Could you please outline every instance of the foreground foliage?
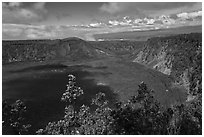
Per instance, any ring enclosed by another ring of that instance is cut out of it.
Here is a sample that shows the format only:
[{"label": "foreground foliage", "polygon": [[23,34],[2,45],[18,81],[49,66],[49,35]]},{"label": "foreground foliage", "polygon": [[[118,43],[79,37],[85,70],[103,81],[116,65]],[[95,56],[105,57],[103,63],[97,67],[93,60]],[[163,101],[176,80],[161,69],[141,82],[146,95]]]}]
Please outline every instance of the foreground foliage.
[{"label": "foreground foliage", "polygon": [[[114,107],[110,108],[108,102],[105,97],[104,93],[99,92],[96,96],[92,101],[91,106],[87,106],[83,105],[78,109],[76,109],[77,98],[83,95],[83,90],[76,85],[76,78],[72,75],[68,75],[68,84],[65,86],[67,87],[60,100],[66,103],[65,112],[64,118],[58,121],[54,122],[49,122],[44,129],[40,129],[36,132],[37,134],[50,135],[157,135],[174,135],[197,134],[202,134],[202,98],[201,94],[197,94],[196,98],[195,98],[189,102],[172,106],[166,109],[164,109],[154,97],[154,91],[148,89],[146,84],[143,82],[140,84],[136,95],[132,96],[127,102],[117,102]],[[2,125],[3,131],[11,129],[14,134],[26,134],[30,126],[30,125],[25,123],[24,114],[26,111],[26,107],[22,101],[17,100],[14,104],[10,105],[5,101],[3,101],[3,112],[2,114],[3,118]]]},{"label": "foreground foliage", "polygon": [[28,130],[28,128],[32,125],[26,124],[24,117],[24,115],[26,111],[26,107],[24,103],[20,100],[18,100],[13,104],[12,105],[8,104],[5,100],[2,103],[2,127],[3,133],[6,130],[10,130],[15,134],[25,134]]},{"label": "foreground foliage", "polygon": [[173,135],[184,134],[202,134],[202,116],[201,97],[199,94],[197,99],[186,103],[173,106],[167,109],[163,109],[159,102],[155,99],[153,95],[153,91],[147,88],[146,84],[143,82],[139,85],[139,89],[137,91],[137,95],[133,96],[125,103],[119,102],[115,104],[115,108],[108,108],[108,102],[105,98],[105,93],[98,93],[92,101],[92,105],[96,106],[96,110],[91,111],[89,106],[82,105],[78,112],[75,108],[75,105],[79,96],[83,94],[83,90],[79,87],[76,86],[75,79],[74,75],[69,75],[68,78],[69,80],[67,85],[67,89],[62,96],[61,100],[67,103],[65,110],[65,115],[63,119],[56,122],[49,122],[45,129],[40,129],[35,133],[40,134],[44,134],[55,135],[62,134],[73,135],[77,134],[84,135],[109,135],[113,134],[116,135],[120,135],[124,134],[129,135],[133,134],[138,135],[169,134]]}]

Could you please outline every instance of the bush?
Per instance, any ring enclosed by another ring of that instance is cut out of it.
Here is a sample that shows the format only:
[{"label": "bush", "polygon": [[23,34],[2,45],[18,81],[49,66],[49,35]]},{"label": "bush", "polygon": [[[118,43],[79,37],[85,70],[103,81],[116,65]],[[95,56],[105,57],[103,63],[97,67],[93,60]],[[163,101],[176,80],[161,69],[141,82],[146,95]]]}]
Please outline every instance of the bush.
[{"label": "bush", "polygon": [[25,123],[24,115],[26,111],[26,107],[24,103],[20,100],[17,100],[14,104],[10,105],[4,100],[2,103],[2,129],[3,131],[8,130],[10,129],[13,133],[14,134],[26,134],[28,130],[28,129],[31,125]]},{"label": "bush", "polygon": [[105,93],[98,93],[92,101],[92,105],[97,106],[94,112],[90,112],[90,107],[82,105],[78,112],[74,109],[74,105],[78,97],[83,94],[83,90],[76,86],[75,79],[74,75],[68,75],[69,79],[67,89],[62,97],[62,101],[72,103],[65,107],[65,115],[63,119],[56,122],[49,122],[45,129],[41,129],[36,132],[38,134],[64,134],[73,135],[77,134],[84,135],[123,135],[121,134],[130,135],[152,135],[159,134],[157,135],[168,134],[172,135],[183,134],[202,134],[202,125],[201,102],[197,101],[198,102],[192,101],[191,103],[187,103],[173,106],[165,110],[153,96],[154,91],[148,89],[146,84],[143,82],[139,85],[139,89],[137,90],[138,96],[132,96],[126,103],[118,102],[114,105],[116,106],[112,109],[108,107],[108,102],[105,98]]},{"label": "bush", "polygon": [[[61,98],[62,101],[66,103],[65,112],[64,118],[58,121],[54,122],[49,122],[44,129],[40,129],[35,133],[43,135],[179,135],[202,134],[202,97],[199,93],[196,98],[190,102],[185,102],[185,103],[172,106],[170,108],[164,109],[154,97],[154,91],[148,89],[146,84],[143,82],[139,85],[139,89],[137,91],[137,95],[132,96],[128,101],[124,103],[120,102],[115,103],[115,107],[109,109],[108,102],[105,97],[105,94],[100,92],[92,100],[91,107],[82,105],[79,110],[75,110],[75,105],[79,96],[83,95],[83,90],[77,86],[75,80],[77,79],[72,75],[68,75],[68,82],[67,87]],[[23,113],[27,110],[23,102],[18,100],[12,105],[8,105],[4,100],[3,105],[3,132],[9,125],[15,132],[15,134],[25,134],[27,130],[30,125],[24,123]],[[93,105],[96,109],[93,111],[89,110]]]}]

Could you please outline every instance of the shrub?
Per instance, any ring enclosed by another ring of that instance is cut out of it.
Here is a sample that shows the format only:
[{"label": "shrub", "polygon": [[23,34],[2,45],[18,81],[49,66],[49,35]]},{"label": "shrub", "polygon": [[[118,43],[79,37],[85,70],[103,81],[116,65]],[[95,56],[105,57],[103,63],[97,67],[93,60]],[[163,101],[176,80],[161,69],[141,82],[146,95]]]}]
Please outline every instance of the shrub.
[{"label": "shrub", "polygon": [[25,120],[24,115],[26,111],[26,107],[24,103],[20,100],[17,100],[14,104],[10,105],[4,100],[2,103],[2,129],[3,131],[11,129],[14,134],[26,134],[28,130],[28,128],[32,125],[26,124],[25,125]]}]

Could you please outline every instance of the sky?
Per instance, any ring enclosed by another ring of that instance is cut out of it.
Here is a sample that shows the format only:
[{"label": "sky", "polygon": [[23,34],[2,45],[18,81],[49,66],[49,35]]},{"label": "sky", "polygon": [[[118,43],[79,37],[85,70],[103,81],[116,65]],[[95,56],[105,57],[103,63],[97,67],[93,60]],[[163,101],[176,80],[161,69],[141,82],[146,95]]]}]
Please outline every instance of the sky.
[{"label": "sky", "polygon": [[94,2],[96,3],[90,2],[2,2],[2,37],[4,40],[33,39],[51,39],[71,37],[79,37],[86,40],[95,40],[93,35],[95,34],[116,32],[131,31],[136,31],[151,30],[155,29],[176,27],[187,26],[202,25],[202,2],[130,2]]}]

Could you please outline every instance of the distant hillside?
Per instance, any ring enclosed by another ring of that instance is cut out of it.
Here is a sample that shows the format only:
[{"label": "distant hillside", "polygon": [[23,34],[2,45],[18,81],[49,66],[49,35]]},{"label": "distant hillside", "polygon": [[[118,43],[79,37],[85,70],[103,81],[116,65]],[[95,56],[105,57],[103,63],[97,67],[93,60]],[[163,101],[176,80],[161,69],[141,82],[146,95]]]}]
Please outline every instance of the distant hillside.
[{"label": "distant hillside", "polygon": [[105,41],[101,42],[93,41],[85,41],[81,39],[73,37],[72,38],[68,38],[59,40],[31,40],[3,41],[2,48],[2,54],[3,64],[14,62],[35,61],[43,61],[55,59],[64,59],[72,61],[81,61],[90,59],[94,59],[106,57],[121,56],[129,54],[136,50],[139,51],[143,46],[144,42],[130,41]]},{"label": "distant hillside", "polygon": [[12,62],[29,61],[41,61],[53,58],[56,54],[54,51],[56,50],[56,44],[59,42],[56,40],[20,40],[16,40],[14,41],[2,41],[2,62],[3,64]]},{"label": "distant hillside", "polygon": [[193,94],[201,93],[202,85],[202,33],[194,33],[190,34],[183,34],[174,36],[164,37],[157,37],[149,39],[145,44],[142,50],[138,53],[133,61],[134,62],[140,63],[157,70],[163,73],[171,76],[176,80],[175,84],[183,85],[188,91],[193,92]]},{"label": "distant hillside", "polygon": [[83,60],[88,59],[92,57],[96,57],[97,52],[91,47],[87,43],[87,42],[81,39],[77,38],[65,38],[67,39],[57,40],[29,40],[9,41],[3,41],[3,45],[2,52],[3,63],[17,62],[24,61],[42,61],[54,59],[60,59],[79,60]]},{"label": "distant hillside", "polygon": [[163,37],[173,35],[180,34],[184,34],[202,32],[202,26],[187,26],[183,27],[174,28],[164,29],[153,30],[143,31],[135,31],[121,32],[115,33],[99,34],[95,34],[94,36],[96,40],[121,40],[119,39],[129,40],[146,41],[148,39],[152,37]]}]

